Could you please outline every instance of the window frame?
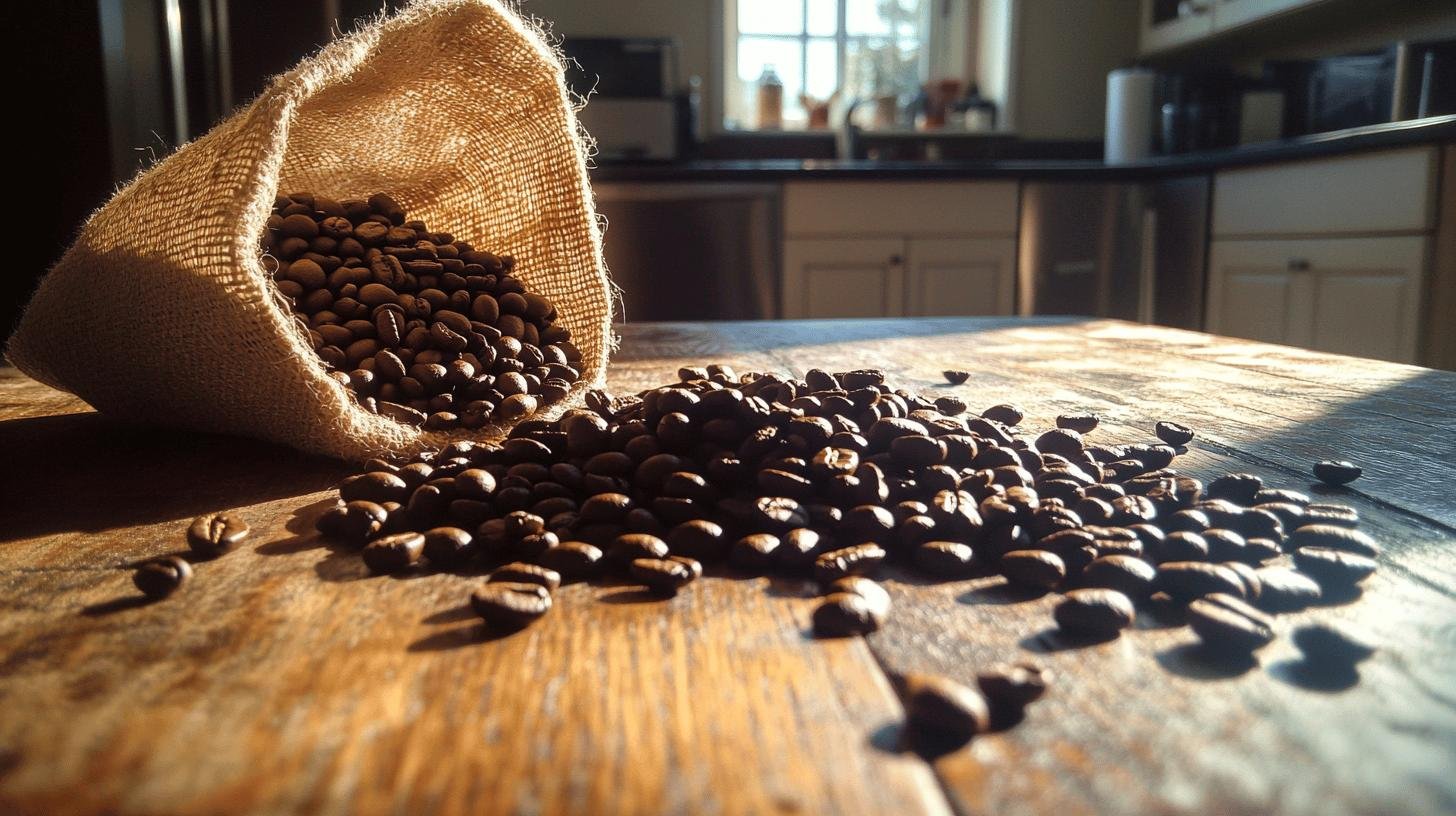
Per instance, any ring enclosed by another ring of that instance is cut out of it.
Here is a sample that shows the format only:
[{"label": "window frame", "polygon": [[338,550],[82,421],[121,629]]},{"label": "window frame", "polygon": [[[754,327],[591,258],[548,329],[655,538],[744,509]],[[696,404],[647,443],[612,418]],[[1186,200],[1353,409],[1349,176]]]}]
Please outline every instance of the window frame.
[{"label": "window frame", "polygon": [[[800,52],[800,70],[801,86],[807,75],[808,43],[833,39],[836,46],[836,75],[839,87],[843,86],[847,51],[850,41],[866,42],[881,39],[893,41],[903,39],[897,35],[852,35],[847,32],[847,0],[836,0],[836,30],[834,36],[810,34],[808,28],[809,0],[802,0],[799,32],[795,34],[741,33],[737,24],[738,0],[720,0],[714,22],[720,29],[720,36],[713,37],[721,56],[715,62],[721,69],[714,95],[718,101],[713,110],[711,132],[722,134],[800,134],[820,132],[797,126],[774,130],[765,130],[754,127],[727,127],[730,83],[738,82],[738,42],[742,36],[799,43]],[[946,55],[934,53],[938,48],[932,27],[935,6],[944,0],[925,0],[921,10],[920,30],[917,39],[919,46],[918,69],[923,81],[930,77],[935,67],[946,61]],[[954,3],[955,13],[965,14],[968,3]],[[786,106],[797,101],[785,99]]]}]

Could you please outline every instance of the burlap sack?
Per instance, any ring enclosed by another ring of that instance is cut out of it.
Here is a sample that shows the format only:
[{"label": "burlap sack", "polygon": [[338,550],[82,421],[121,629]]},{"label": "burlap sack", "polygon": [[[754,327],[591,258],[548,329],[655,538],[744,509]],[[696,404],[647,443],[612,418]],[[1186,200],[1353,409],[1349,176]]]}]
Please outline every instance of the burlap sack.
[{"label": "burlap sack", "polygon": [[275,300],[260,254],[259,238],[276,193],[304,190],[340,199],[387,190],[413,217],[485,249],[514,254],[522,282],[551,299],[584,356],[583,377],[558,413],[602,380],[610,345],[611,290],[604,266],[581,140],[558,58],[531,26],[494,0],[418,0],[390,18],[334,42],[277,80],[253,103],[135,179],[92,216],[77,240],[41,283],[5,353],[17,367],[46,384],[72,392],[105,413],[142,421],[251,436],[354,461],[387,452],[409,452],[457,438],[499,438],[506,428],[430,434],[366,412],[324,369],[290,315]]}]

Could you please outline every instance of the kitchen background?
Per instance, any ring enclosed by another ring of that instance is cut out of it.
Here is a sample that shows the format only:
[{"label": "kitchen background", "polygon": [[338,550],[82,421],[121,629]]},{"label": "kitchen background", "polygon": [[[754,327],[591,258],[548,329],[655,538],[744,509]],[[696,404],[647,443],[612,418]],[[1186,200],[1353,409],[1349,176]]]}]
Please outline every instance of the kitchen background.
[{"label": "kitchen background", "polygon": [[[527,0],[519,8],[541,19],[573,60],[568,82],[589,101],[581,120],[597,141],[593,182],[607,227],[605,251],[629,320],[1047,313],[1114,316],[1384,359],[1456,369],[1456,3],[1432,0],[792,0]],[[4,322],[11,326],[34,282],[113,187],[253,96],[272,75],[382,6],[379,0],[80,0],[26,8],[15,35],[34,95],[24,121],[54,181],[38,186],[38,228],[5,278]]]}]

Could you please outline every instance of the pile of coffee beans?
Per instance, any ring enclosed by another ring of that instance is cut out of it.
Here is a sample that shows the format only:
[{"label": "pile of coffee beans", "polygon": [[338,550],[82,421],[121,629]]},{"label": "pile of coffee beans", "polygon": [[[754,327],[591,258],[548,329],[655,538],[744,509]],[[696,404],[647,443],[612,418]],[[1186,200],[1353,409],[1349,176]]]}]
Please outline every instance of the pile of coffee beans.
[{"label": "pile of coffee beans", "polygon": [[304,330],[321,361],[366,409],[398,421],[431,429],[478,428],[490,423],[511,423],[534,413],[541,406],[563,399],[580,376],[581,356],[551,301],[527,288],[514,274],[515,259],[480,249],[408,217],[388,194],[338,201],[309,193],[277,196],[261,242],[277,291]]},{"label": "pile of coffee beans", "polygon": [[[1120,444],[1092,441],[1098,418],[1086,413],[1061,415],[1049,430],[1025,430],[1023,410],[1005,403],[974,415],[958,396],[923,397],[892,386],[880,370],[808,371],[801,379],[716,365],[682,368],[676,382],[629,397],[590,391],[586,407],[569,411],[557,421],[522,421],[501,445],[460,441],[407,462],[375,461],[340,485],[340,503],[317,522],[325,536],[360,548],[370,569],[385,573],[428,566],[449,571],[511,562],[507,585],[472,603],[492,625],[521,626],[547,612],[556,581],[610,576],[638,583],[653,593],[673,594],[701,576],[704,563],[743,572],[812,575],[824,590],[812,623],[822,637],[862,634],[881,628],[890,613],[890,596],[871,578],[884,563],[900,562],[932,578],[953,579],[992,572],[1029,591],[1064,593],[1053,619],[1070,638],[1115,638],[1150,602],[1176,607],[1212,652],[1246,656],[1275,639],[1272,614],[1305,608],[1329,594],[1346,595],[1375,570],[1379,546],[1358,527],[1354,508],[1314,502],[1302,492],[1268,487],[1255,475],[1235,472],[1204,482],[1171,467],[1180,450],[1162,441],[1188,442],[1194,431],[1170,421],[1158,421],[1155,441]],[[548,582],[518,580],[528,564],[554,575]]]}]

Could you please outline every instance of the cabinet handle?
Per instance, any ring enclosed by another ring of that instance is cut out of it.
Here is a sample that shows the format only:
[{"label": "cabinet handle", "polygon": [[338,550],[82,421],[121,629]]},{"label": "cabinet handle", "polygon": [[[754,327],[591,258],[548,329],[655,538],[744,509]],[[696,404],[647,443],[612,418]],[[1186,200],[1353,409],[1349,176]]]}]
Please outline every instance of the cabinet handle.
[{"label": "cabinet handle", "polygon": [[1184,0],[1178,4],[1177,10],[1179,18],[1202,15],[1210,12],[1210,6],[1201,0]]},{"label": "cabinet handle", "polygon": [[1308,271],[1311,265],[1308,259],[1300,258],[1289,259],[1287,266],[1289,272],[1301,272]]},{"label": "cabinet handle", "polygon": [[898,254],[894,254],[888,260],[890,266],[901,266],[904,262],[902,256]]}]

